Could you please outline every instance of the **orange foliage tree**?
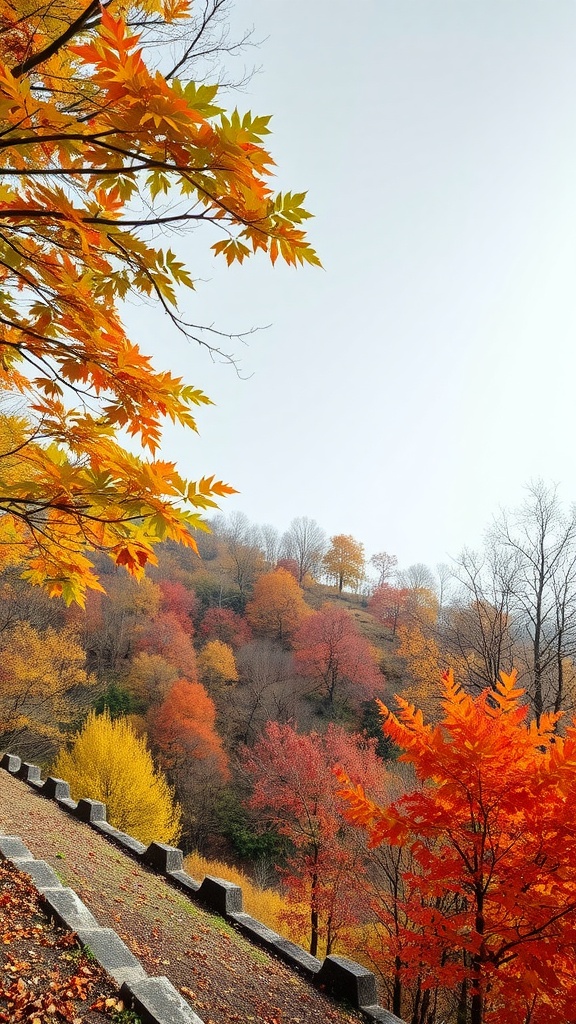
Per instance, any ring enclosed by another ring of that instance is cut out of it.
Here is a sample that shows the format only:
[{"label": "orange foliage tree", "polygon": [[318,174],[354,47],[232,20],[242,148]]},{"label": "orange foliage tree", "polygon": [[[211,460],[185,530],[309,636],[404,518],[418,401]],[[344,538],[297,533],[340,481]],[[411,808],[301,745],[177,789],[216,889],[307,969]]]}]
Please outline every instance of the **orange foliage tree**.
[{"label": "orange foliage tree", "polygon": [[215,727],[216,713],[214,703],[201,684],[180,679],[173,684],[161,705],[149,715],[152,740],[161,753],[164,767],[168,769],[185,769],[189,759],[214,762],[223,777],[228,777],[227,759]]},{"label": "orange foliage tree", "polygon": [[[1,185],[0,277],[2,328],[0,347],[0,392],[28,411],[11,416],[0,432],[0,550],[3,563],[18,556],[24,560],[26,578],[68,601],[82,601],[87,587],[101,588],[87,553],[100,548],[138,577],[154,558],[153,543],[168,537],[194,548],[190,527],[201,527],[203,511],[232,489],[211,477],[190,483],[158,455],[164,419],[195,429],[193,409],[209,401],[202,391],[153,366],[149,357],[125,333],[118,306],[126,296],[155,298],[183,333],[207,342],[177,311],[177,288],[194,286],[190,275],[174,253],[153,241],[161,229],[212,224],[222,235],[211,247],[230,264],[260,251],[291,264],[319,263],[302,230],[304,194],[273,194],[268,183],[273,161],[263,145],[270,118],[225,113],[219,103],[217,86],[189,82],[186,69],[193,45],[176,58],[174,48],[185,35],[192,0],[133,0],[129,20],[139,26],[139,35],[129,28],[124,0],[69,0],[61,4],[21,4],[0,0],[0,159]],[[127,433],[142,446],[138,456],[121,445],[118,432]],[[158,50],[159,37],[172,44]]]},{"label": "orange foliage tree", "polygon": [[[399,697],[398,717],[382,705],[384,733],[403,751],[401,759],[413,765],[421,784],[389,806],[378,806],[340,770],[347,819],[367,830],[372,846],[384,844],[409,850],[417,866],[406,878],[410,895],[406,906],[407,924],[396,934],[394,954],[400,976],[409,983],[418,972],[425,989],[440,983],[447,994],[459,991],[458,1024],[564,1024],[576,1021],[573,956],[576,940],[576,838],[573,807],[576,796],[576,722],[567,729],[564,739],[555,731],[559,715],[543,715],[539,724],[527,721],[527,708],[520,703],[523,691],[516,687],[516,673],[502,674],[497,686],[473,698],[458,687],[450,671],[443,677],[444,719],[435,727],[425,724],[421,713]],[[442,902],[447,892],[455,899]]]},{"label": "orange foliage tree", "polygon": [[279,568],[271,572],[260,576],[255,585],[252,599],[246,607],[246,615],[250,624],[256,631],[280,642],[285,642],[291,638],[302,621],[311,613],[305,601],[302,589],[292,574],[284,568]]},{"label": "orange foliage tree", "polygon": [[340,727],[330,724],[325,734],[300,734],[289,724],[269,722],[262,736],[252,749],[245,748],[242,763],[253,783],[250,808],[264,811],[282,835],[288,838],[291,847],[283,877],[291,909],[287,916],[291,924],[309,934],[310,953],[317,955],[321,943],[328,955],[347,928],[356,923],[360,914],[363,867],[361,854],[338,812],[337,783],[330,769],[338,763],[345,764],[351,777],[366,786],[381,788],[383,784],[383,765],[375,752],[375,741],[359,735],[350,735]]}]

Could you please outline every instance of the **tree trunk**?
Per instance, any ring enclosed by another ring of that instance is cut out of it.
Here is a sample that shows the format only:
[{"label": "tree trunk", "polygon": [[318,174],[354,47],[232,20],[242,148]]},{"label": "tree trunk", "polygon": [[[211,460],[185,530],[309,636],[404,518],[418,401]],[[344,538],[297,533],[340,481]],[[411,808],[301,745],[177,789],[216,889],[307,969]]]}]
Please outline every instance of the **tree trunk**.
[{"label": "tree trunk", "polygon": [[317,907],[317,895],[318,876],[316,872],[312,875],[310,917],[311,928],[310,945],[310,954],[317,957],[319,934],[319,917]]},{"label": "tree trunk", "polygon": [[456,1024],[467,1024],[468,987],[468,981],[465,977],[462,982],[457,1012]]},{"label": "tree trunk", "polygon": [[395,959],[395,973],[393,987],[393,997],[392,1012],[399,1017],[401,1016],[402,1000],[402,983],[400,975],[401,965],[401,961],[398,955]]}]

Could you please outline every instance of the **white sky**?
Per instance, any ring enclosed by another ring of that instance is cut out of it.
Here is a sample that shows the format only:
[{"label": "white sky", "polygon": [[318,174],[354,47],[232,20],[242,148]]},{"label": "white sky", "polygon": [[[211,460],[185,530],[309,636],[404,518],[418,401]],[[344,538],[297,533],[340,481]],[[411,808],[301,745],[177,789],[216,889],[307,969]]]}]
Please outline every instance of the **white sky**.
[{"label": "white sky", "polygon": [[164,455],[176,458],[185,476],[216,473],[242,492],[222,505],[224,513],[241,508],[254,522],[270,522],[283,531],[294,516],[312,516],[329,534],[349,532],[364,543],[368,554],[384,549],[397,555],[401,564],[445,561],[465,544],[476,545],[497,506],[518,504],[524,483],[539,476],[559,484],[565,500],[576,498],[574,378],[576,322],[576,2],[556,0],[239,0],[233,18],[239,29],[253,25],[262,46],[246,58],[263,69],[233,101],[242,109],[274,114],[270,147],[278,165],[278,189],[308,190],[309,232],[326,269],[269,267],[262,257],[230,270],[209,255],[210,229],[173,245],[202,282],[186,303],[196,321],[235,331],[272,324],[235,349],[249,378],[241,381],[229,366],[212,365],[206,353],[175,338],[167,324],[149,311],[131,310],[129,328],[144,350],[209,393],[218,406],[199,413],[200,438],[167,431]]}]

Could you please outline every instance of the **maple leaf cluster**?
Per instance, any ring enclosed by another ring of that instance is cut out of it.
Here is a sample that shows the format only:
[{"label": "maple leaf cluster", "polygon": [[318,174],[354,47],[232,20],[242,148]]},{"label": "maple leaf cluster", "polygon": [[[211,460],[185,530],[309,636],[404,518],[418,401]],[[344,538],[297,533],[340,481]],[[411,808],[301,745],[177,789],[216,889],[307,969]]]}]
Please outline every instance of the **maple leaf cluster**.
[{"label": "maple leaf cluster", "polygon": [[[188,327],[177,310],[177,288],[193,288],[192,278],[173,252],[155,245],[154,230],[209,222],[223,235],[211,247],[230,264],[259,251],[292,264],[319,263],[302,230],[304,194],[274,195],[268,183],[273,161],[263,144],[270,118],[226,113],[218,103],[217,87],[185,81],[150,66],[145,57],[145,42],[127,24],[123,2],[20,5],[0,0],[0,268],[0,393],[13,411],[0,421],[0,542],[2,562],[25,560],[25,577],[68,601],[82,601],[87,587],[101,588],[87,553],[102,548],[137,578],[154,558],[153,545],[165,537],[196,548],[189,529],[203,527],[202,513],[233,489],[211,475],[193,483],[182,478],[174,464],[157,457],[165,419],[196,430],[193,408],[210,403],[205,393],[166,371],[155,369],[149,357],[125,333],[119,305],[128,295],[155,299],[185,334]],[[143,26],[187,18],[190,0],[144,0],[133,5]],[[119,431],[134,439],[149,456],[136,456],[119,442]]]}]

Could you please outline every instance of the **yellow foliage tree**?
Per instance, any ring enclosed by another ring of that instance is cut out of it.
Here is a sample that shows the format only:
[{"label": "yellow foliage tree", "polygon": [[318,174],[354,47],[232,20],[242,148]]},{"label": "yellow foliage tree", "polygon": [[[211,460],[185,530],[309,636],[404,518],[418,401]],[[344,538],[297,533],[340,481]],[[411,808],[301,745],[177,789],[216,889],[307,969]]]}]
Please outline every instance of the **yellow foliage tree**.
[{"label": "yellow foliage tree", "polygon": [[336,535],[330,538],[330,546],[323,559],[323,566],[326,576],[336,584],[340,593],[345,586],[355,590],[363,578],[365,570],[364,546],[350,535]]},{"label": "yellow foliage tree", "polygon": [[22,621],[3,634],[0,646],[0,728],[4,745],[17,749],[20,735],[27,730],[58,743],[62,738],[61,727],[77,718],[82,706],[83,689],[91,686],[95,680],[85,670],[85,653],[79,641],[77,629],[73,626],[67,626],[57,631],[50,627],[44,630],[38,630],[28,622]]},{"label": "yellow foliage tree", "polygon": [[126,686],[138,701],[146,707],[155,702],[159,703],[164,699],[170,688],[178,677],[178,670],[166,659],[160,655],[143,652],[139,652],[132,661],[129,673],[126,679]]},{"label": "yellow foliage tree", "polygon": [[460,674],[463,669],[463,660],[444,654],[437,640],[426,626],[415,623],[411,626],[401,625],[398,628],[399,645],[396,653],[405,660],[409,683],[402,690],[403,697],[424,709],[430,717],[437,716],[440,710],[437,688],[431,681],[438,679],[450,667],[454,666]]},{"label": "yellow foliage tree", "polygon": [[203,682],[209,687],[218,687],[227,682],[235,682],[239,679],[233,651],[228,644],[218,640],[208,641],[198,656],[198,668]]},{"label": "yellow foliage tree", "polygon": [[155,768],[145,738],[137,736],[125,719],[112,720],[107,712],[99,716],[92,712],[69,750],[62,750],[53,765],[52,773],[68,781],[74,800],[86,797],[103,801],[106,805],[108,822],[145,843],[154,841],[177,843],[180,833],[181,811],[163,774]]}]

